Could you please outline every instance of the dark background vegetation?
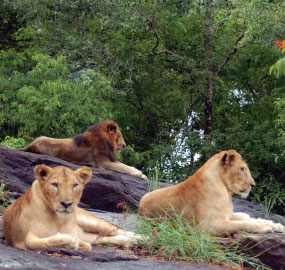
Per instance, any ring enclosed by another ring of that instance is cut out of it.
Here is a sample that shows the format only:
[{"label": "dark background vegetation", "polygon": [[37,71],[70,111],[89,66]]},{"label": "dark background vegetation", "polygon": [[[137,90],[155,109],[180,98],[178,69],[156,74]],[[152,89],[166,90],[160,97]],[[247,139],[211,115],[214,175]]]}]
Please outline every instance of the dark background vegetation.
[{"label": "dark background vegetation", "polygon": [[198,169],[208,157],[222,150],[237,149],[248,163],[257,184],[250,198],[254,201],[264,203],[267,209],[283,214],[285,197],[284,187],[285,169],[284,139],[285,77],[270,75],[270,67],[283,57],[281,50],[275,47],[275,40],[281,40],[285,38],[284,1],[244,0],[209,1],[191,0],[187,1],[173,0],[156,1],[124,0],[120,1],[104,0],[3,0],[0,4],[0,141],[11,147],[21,147],[40,135],[56,137],[70,137],[82,132],[94,122],[111,118],[119,123],[128,146],[120,156],[124,162],[142,169],[149,177],[181,181]]}]

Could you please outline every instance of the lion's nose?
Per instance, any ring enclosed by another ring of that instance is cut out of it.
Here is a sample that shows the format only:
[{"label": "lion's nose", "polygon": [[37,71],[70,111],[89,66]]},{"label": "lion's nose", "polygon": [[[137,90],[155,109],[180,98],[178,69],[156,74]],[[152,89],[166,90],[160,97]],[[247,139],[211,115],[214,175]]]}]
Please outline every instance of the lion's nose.
[{"label": "lion's nose", "polygon": [[71,207],[72,203],[67,203],[63,201],[59,203],[64,207],[65,207],[66,210],[70,205]]}]

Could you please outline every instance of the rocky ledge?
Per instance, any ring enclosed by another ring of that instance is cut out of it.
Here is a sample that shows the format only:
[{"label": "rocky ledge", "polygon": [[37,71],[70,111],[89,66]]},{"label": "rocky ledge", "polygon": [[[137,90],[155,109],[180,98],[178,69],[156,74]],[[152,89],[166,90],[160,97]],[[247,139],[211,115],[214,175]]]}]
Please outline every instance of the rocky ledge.
[{"label": "rocky ledge", "polygon": [[[103,270],[112,269],[118,270],[123,269],[179,269],[225,269],[219,267],[200,265],[192,265],[182,262],[174,262],[138,257],[130,250],[123,250],[114,248],[98,247],[89,252],[74,251],[69,249],[52,249],[37,251],[22,251],[8,246],[0,230],[0,248],[1,252],[0,263],[0,269],[78,269],[87,270],[99,267]],[[126,208],[136,210],[142,196],[148,191],[154,189],[154,184],[126,174],[105,170],[93,169],[93,175],[83,193],[81,206],[94,212],[96,216],[129,230],[135,230],[136,214],[127,215],[119,214]],[[5,187],[9,192],[11,198],[17,198],[24,193],[34,180],[33,167],[39,164],[45,164],[52,167],[61,165],[66,166],[74,170],[80,166],[50,156],[34,154],[6,148],[0,145],[0,181],[5,182]],[[285,267],[285,234],[275,233],[273,234],[237,234],[232,237],[242,240],[241,249],[253,256],[259,255],[260,260],[273,269],[279,270]],[[235,211],[244,212],[253,217],[268,218],[276,222],[284,223],[284,217],[273,215],[265,216],[264,207],[244,200],[233,199]],[[162,182],[159,186],[165,186]]]}]

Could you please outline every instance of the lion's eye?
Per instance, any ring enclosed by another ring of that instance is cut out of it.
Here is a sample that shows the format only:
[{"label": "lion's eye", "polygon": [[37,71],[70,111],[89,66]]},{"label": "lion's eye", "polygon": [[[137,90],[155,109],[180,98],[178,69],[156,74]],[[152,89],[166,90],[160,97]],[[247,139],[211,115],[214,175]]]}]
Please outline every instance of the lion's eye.
[{"label": "lion's eye", "polygon": [[241,169],[244,173],[245,172],[245,168],[242,167]]},{"label": "lion's eye", "polygon": [[56,183],[52,183],[51,185],[56,188],[58,188],[58,184]]},{"label": "lion's eye", "polygon": [[75,188],[79,185],[77,184],[75,184],[74,183],[73,188]]}]

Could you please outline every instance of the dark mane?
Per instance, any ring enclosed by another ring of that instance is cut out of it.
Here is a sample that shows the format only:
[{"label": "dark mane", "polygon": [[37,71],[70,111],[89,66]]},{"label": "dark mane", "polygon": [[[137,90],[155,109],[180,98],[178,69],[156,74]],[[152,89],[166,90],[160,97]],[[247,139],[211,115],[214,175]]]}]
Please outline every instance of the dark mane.
[{"label": "dark mane", "polygon": [[117,160],[116,155],[114,153],[114,148],[112,144],[109,140],[104,140],[104,143],[106,147],[107,153],[103,152],[105,153],[101,153],[104,155],[108,157],[112,162],[116,162]]},{"label": "dark mane", "polygon": [[89,146],[89,143],[88,138],[87,140],[84,136],[84,134],[79,134],[77,135],[73,138],[73,139],[77,147],[84,146]]}]

